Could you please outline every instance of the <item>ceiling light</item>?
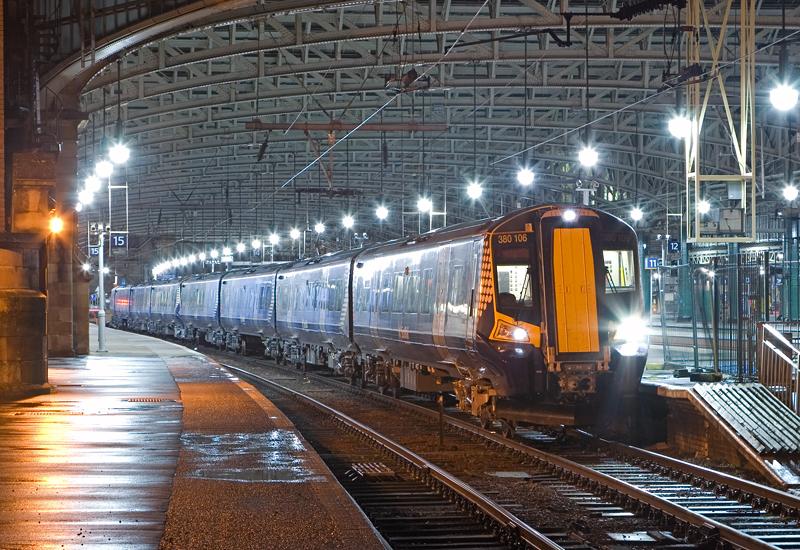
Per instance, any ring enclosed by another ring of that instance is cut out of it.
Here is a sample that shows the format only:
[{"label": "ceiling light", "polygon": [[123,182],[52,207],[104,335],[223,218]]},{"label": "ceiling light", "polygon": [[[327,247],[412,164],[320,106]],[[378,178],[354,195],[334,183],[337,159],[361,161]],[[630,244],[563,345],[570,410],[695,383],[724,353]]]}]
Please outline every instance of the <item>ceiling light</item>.
[{"label": "ceiling light", "polygon": [[180,261],[177,259],[173,259],[171,262],[171,266],[174,268],[176,268],[180,266]]},{"label": "ceiling light", "polygon": [[186,266],[188,263],[188,258],[186,257],[184,257],[179,259],[179,265],[182,266]]},{"label": "ceiling light", "polygon": [[583,166],[588,168],[592,167],[597,164],[599,157],[598,152],[594,148],[590,146],[586,146],[580,150],[578,157],[580,162]]},{"label": "ceiling light", "polygon": [[98,178],[105,179],[110,178],[113,173],[113,164],[107,160],[102,160],[96,163],[95,169],[95,173]]},{"label": "ceiling light", "polygon": [[783,188],[782,192],[784,199],[790,202],[795,201],[798,197],[799,192],[797,187],[791,185],[787,185]]},{"label": "ceiling light", "polygon": [[519,184],[526,187],[532,185],[534,181],[534,175],[533,171],[526,167],[518,169],[517,176],[517,180]]},{"label": "ceiling light", "polygon": [[798,101],[800,94],[794,87],[784,83],[782,83],[773,88],[770,92],[770,101],[774,108],[780,111],[787,111],[795,107]]},{"label": "ceiling light", "polygon": [[90,205],[93,200],[93,196],[92,192],[87,189],[82,189],[78,194],[78,198],[80,202],[84,205]]},{"label": "ceiling light", "polygon": [[205,252],[202,252],[198,254],[198,260],[202,262],[205,262],[207,258],[207,256]]},{"label": "ceiling light", "polygon": [[109,149],[109,158],[113,164],[120,165],[126,163],[130,157],[130,151],[128,147],[121,143],[117,143]]},{"label": "ceiling light", "polygon": [[240,242],[236,244],[236,249],[237,253],[241,253],[240,254],[246,251],[246,246],[244,243]]},{"label": "ceiling light", "polygon": [[81,267],[84,272],[90,272],[92,267],[90,263],[86,262],[88,263],[83,263]]},{"label": "ceiling light", "polygon": [[102,269],[104,275],[108,275],[110,272],[110,268],[108,267],[104,267],[103,270]]},{"label": "ceiling light", "polygon": [[697,211],[701,214],[706,214],[710,211],[711,207],[710,203],[707,200],[703,199],[697,203]]},{"label": "ceiling light", "polygon": [[470,199],[475,200],[479,199],[483,193],[483,189],[480,183],[475,180],[468,185],[467,190],[467,194]]},{"label": "ceiling light", "polygon": [[319,222],[315,224],[314,229],[317,234],[323,234],[325,230],[325,225],[321,222]]},{"label": "ceiling light", "polygon": [[279,242],[280,240],[280,236],[276,233],[272,233],[269,237],[269,241],[272,246],[276,246]]},{"label": "ceiling light", "polygon": [[642,209],[637,206],[631,210],[630,215],[631,219],[634,221],[638,221],[642,220],[643,216],[644,213],[643,213]]},{"label": "ceiling light", "polygon": [[93,193],[97,192],[101,189],[102,183],[100,179],[96,175],[92,174],[87,177],[84,183],[86,189]]},{"label": "ceiling light", "polygon": [[300,238],[301,234],[301,232],[296,228],[292,228],[290,231],[290,236],[292,240],[296,240]]},{"label": "ceiling light", "polygon": [[209,254],[212,259],[215,259],[219,257],[219,253],[216,249],[212,249]]},{"label": "ceiling light", "polygon": [[668,121],[668,130],[672,136],[681,139],[687,138],[691,134],[692,122],[688,117],[681,115],[675,115]]},{"label": "ceiling light", "polygon": [[231,248],[226,246],[222,248],[222,255],[225,256],[230,256],[232,253]]},{"label": "ceiling light", "polygon": [[81,202],[77,202],[75,206],[75,211],[77,212],[81,212],[83,209],[83,205]]},{"label": "ceiling light", "polygon": [[352,215],[346,214],[342,219],[342,223],[343,227],[347,229],[351,229],[354,225],[355,221]]},{"label": "ceiling light", "polygon": [[379,205],[376,209],[375,213],[377,218],[382,221],[387,219],[389,212],[388,208],[383,205]]},{"label": "ceiling light", "polygon": [[563,211],[562,216],[563,220],[567,222],[571,222],[577,219],[577,214],[574,210],[570,209]]},{"label": "ceiling light", "polygon": [[262,241],[260,239],[256,238],[254,238],[251,242],[251,247],[254,249],[260,249],[262,245]]},{"label": "ceiling light", "polygon": [[194,263],[197,259],[196,255],[195,254],[191,254],[186,257],[188,263]]},{"label": "ceiling light", "polygon": [[420,197],[417,202],[417,208],[420,213],[429,213],[432,209],[432,202],[429,198],[425,197]]}]

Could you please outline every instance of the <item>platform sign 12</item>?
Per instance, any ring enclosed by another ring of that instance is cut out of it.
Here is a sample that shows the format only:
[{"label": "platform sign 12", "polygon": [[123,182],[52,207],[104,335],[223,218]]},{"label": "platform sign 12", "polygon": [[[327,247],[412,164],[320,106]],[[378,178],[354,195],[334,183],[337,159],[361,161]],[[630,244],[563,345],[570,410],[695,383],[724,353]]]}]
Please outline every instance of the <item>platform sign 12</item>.
[{"label": "platform sign 12", "polygon": [[679,240],[675,239],[669,239],[668,244],[668,252],[671,254],[679,254],[681,250],[681,244]]},{"label": "platform sign 12", "polygon": [[645,269],[652,270],[658,269],[662,264],[661,258],[651,256],[649,257],[645,257]]}]

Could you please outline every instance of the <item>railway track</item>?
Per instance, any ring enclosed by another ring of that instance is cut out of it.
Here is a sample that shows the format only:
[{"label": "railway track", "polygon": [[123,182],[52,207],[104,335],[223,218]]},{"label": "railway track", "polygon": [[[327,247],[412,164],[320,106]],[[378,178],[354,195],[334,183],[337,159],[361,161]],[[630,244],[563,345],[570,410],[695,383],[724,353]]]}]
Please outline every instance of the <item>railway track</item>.
[{"label": "railway track", "polygon": [[[609,535],[629,535],[639,532],[642,544],[676,545],[680,536],[703,545],[715,540],[724,545],[746,548],[800,548],[800,499],[764,486],[658,454],[592,437],[588,434],[575,431],[565,440],[536,432],[522,433],[514,441],[479,427],[472,419],[446,414],[442,419],[450,436],[458,434],[503,457],[500,462],[511,460],[522,471],[534,469],[525,479],[571,500],[590,516],[597,515],[605,519],[648,516],[649,522],[643,528]],[[394,410],[400,409],[425,421],[414,425],[419,452],[435,462],[452,463],[452,457],[430,448],[429,441],[434,438],[439,413],[430,408],[357,388],[326,376],[310,374],[299,377],[329,387],[335,387],[359,398],[367,397]],[[299,376],[296,370],[242,358],[251,368],[276,369]],[[484,475],[470,480],[485,491],[494,490]],[[526,510],[530,504],[522,500],[513,505]],[[597,545],[603,544],[590,535],[585,539]],[[667,528],[672,534],[661,532],[654,524]]]},{"label": "railway track", "polygon": [[260,388],[294,423],[317,450],[343,485],[392,547],[398,549],[412,548],[441,549],[471,548],[492,549],[529,547],[551,550],[560,550],[564,548],[559,541],[570,543],[567,534],[555,532],[547,536],[533,529],[510,512],[446,471],[349,416],[309,396],[293,390],[276,382],[230,365],[224,365]]}]

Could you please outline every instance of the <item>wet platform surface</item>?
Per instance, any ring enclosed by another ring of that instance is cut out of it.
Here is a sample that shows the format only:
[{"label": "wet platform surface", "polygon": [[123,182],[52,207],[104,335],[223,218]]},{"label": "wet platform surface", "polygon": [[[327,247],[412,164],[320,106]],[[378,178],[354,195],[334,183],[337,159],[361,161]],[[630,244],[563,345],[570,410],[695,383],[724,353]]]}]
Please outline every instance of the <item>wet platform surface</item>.
[{"label": "wet platform surface", "polygon": [[109,353],[73,359],[51,359],[50,380],[57,391],[0,405],[0,549],[107,547],[116,548],[381,548],[377,536],[323,463],[284,416],[268,400],[212,362],[186,348],[147,337],[109,330]]}]

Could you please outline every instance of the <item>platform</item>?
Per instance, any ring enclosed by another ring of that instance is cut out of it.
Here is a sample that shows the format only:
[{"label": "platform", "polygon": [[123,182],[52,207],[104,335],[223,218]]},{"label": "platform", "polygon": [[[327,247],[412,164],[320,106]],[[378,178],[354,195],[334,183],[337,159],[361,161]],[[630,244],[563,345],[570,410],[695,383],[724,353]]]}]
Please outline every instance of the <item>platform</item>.
[{"label": "platform", "polygon": [[710,458],[740,467],[748,466],[763,477],[766,482],[783,489],[794,489],[800,486],[800,418],[790,409],[782,404],[767,388],[757,383],[736,383],[732,380],[716,383],[694,381],[687,377],[674,377],[672,370],[646,369],[640,387],[640,395],[644,403],[643,414],[651,418],[658,417],[659,409],[665,416],[665,439],[675,452],[700,458]]},{"label": "platform", "polygon": [[382,548],[382,541],[321,460],[283,414],[255,390],[203,356],[185,348],[151,338],[108,329],[108,353],[50,361],[50,379],[55,392],[0,405],[0,511],[0,549],[105,547],[112,548]]}]

